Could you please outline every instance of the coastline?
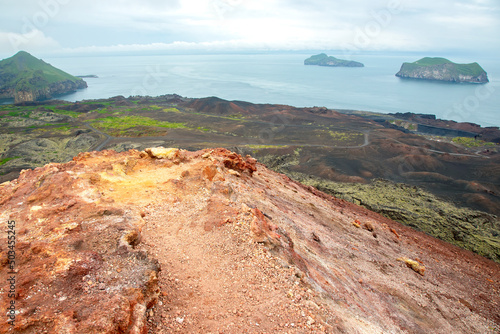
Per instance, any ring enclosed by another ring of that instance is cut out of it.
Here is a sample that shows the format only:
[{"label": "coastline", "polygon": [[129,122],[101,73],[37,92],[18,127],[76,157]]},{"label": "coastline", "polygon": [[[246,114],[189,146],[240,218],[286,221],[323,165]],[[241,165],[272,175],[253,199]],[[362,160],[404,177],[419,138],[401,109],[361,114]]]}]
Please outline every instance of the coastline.
[{"label": "coastline", "polygon": [[[332,109],[354,109],[385,113],[409,112],[435,114],[438,118],[466,122],[474,122],[483,126],[500,126],[500,119],[497,114],[497,107],[500,103],[500,95],[494,93],[497,87],[500,70],[498,63],[480,57],[473,59],[480,62],[488,72],[490,83],[483,85],[454,85],[443,82],[430,82],[406,81],[394,76],[402,62],[420,55],[388,54],[356,55],[355,59],[367,65],[357,72],[349,68],[328,69],[324,67],[303,65],[303,60],[312,54],[308,51],[294,54],[163,55],[105,57],[90,57],[54,58],[49,61],[70,73],[99,75],[99,79],[87,79],[92,81],[86,90],[68,95],[64,99],[73,102],[92,99],[107,98],[119,95],[128,96],[140,95],[157,96],[169,93],[195,98],[214,96],[227,100],[237,100],[255,103],[281,104],[299,107],[323,106]],[[464,58],[448,55],[442,55],[464,62]],[[341,54],[331,51],[332,55],[342,58]]]},{"label": "coastline", "polygon": [[[434,114],[408,112],[404,113],[383,112],[366,110],[337,108],[326,108],[335,111],[345,115],[352,115],[369,119],[378,122],[393,122],[397,120],[408,120],[416,126],[420,125],[419,131],[412,131],[413,133],[430,134],[439,134],[433,128],[445,131],[440,135],[447,136],[474,137],[479,134],[484,130],[495,131],[500,129],[500,125],[494,126],[483,126],[479,124],[470,122],[460,122],[450,119],[440,119]],[[53,99],[31,102],[27,103],[30,105],[35,105],[39,103],[44,104],[50,104],[55,101],[64,101],[68,103],[76,103],[92,101],[97,101],[114,98],[102,98],[78,101],[68,101],[63,98],[73,93],[59,94]],[[15,104],[13,100],[5,99],[0,101],[0,105],[28,105],[24,103]],[[250,103],[259,105],[270,105],[274,103],[254,103],[249,101],[237,100],[224,100],[230,102],[237,102]],[[296,108],[319,108],[310,106],[300,107],[285,104],[286,106]],[[409,130],[403,127],[397,127],[401,131]],[[184,99],[198,99],[200,98],[182,97]],[[500,131],[498,131],[498,138],[500,139]],[[99,78],[93,75],[88,77]],[[500,144],[500,140],[495,142]],[[449,131],[450,129],[458,132]],[[157,98],[163,96],[163,95],[155,97]],[[451,132],[448,134],[445,132]]]}]

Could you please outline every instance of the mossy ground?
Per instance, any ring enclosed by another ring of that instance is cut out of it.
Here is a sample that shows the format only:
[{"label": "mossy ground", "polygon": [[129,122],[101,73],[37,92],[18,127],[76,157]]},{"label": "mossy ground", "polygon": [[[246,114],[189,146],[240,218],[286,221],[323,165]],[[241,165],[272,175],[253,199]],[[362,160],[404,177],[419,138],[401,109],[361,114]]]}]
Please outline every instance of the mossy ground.
[{"label": "mossy ground", "polygon": [[403,224],[450,243],[472,251],[496,261],[500,263],[500,221],[498,217],[464,207],[459,207],[428,192],[421,188],[404,184],[379,179],[367,184],[337,183],[321,179],[295,175],[297,180],[334,196],[365,207]]},{"label": "mossy ground", "polygon": [[382,179],[376,179],[367,184],[357,183],[336,182],[301,172],[295,171],[301,160],[301,149],[279,155],[269,154],[259,157],[259,161],[275,171],[286,174],[290,177],[304,184],[312,186],[324,192],[361,206],[432,236],[458,246],[472,251],[500,263],[500,221],[497,216],[457,205],[433,194],[420,187],[390,181]]},{"label": "mossy ground", "polygon": [[456,137],[452,139],[452,142],[470,148],[474,148],[488,146],[493,147],[497,146],[494,143],[488,142],[470,137]]},{"label": "mossy ground", "polygon": [[8,158],[0,159],[0,166],[3,165],[8,162],[15,159],[19,159],[21,157],[10,157]]},{"label": "mossy ground", "polygon": [[104,117],[95,119],[90,122],[93,126],[113,136],[137,136],[141,134],[150,135],[160,132],[157,128],[176,129],[183,129],[187,128],[185,124],[181,123],[176,123],[165,121],[159,121],[148,117],[140,116],[125,116],[120,115],[119,117],[115,116]]}]

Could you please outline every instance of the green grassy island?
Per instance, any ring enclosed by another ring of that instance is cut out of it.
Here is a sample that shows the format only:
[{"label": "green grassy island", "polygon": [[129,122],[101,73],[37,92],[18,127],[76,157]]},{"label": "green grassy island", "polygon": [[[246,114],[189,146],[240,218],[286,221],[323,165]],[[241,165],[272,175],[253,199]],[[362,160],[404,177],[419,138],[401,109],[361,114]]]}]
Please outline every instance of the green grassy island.
[{"label": "green grassy island", "polygon": [[304,65],[313,65],[333,67],[364,67],[364,64],[359,62],[340,59],[330,56],[329,56],[324,53],[319,54],[310,57],[304,61]]},{"label": "green grassy island", "polygon": [[433,80],[462,83],[460,82],[473,83],[485,83],[489,82],[487,74],[481,66],[476,62],[468,64],[458,64],[444,58],[434,57],[436,58],[426,57],[412,63],[403,63],[400,70],[396,75],[397,77],[406,78],[428,80]]},{"label": "green grassy island", "polygon": [[12,57],[0,61],[0,99],[14,99],[15,103],[48,99],[54,96],[71,92],[87,87],[87,83],[80,78],[75,77],[67,73],[52,66],[24,51],[21,51]]}]

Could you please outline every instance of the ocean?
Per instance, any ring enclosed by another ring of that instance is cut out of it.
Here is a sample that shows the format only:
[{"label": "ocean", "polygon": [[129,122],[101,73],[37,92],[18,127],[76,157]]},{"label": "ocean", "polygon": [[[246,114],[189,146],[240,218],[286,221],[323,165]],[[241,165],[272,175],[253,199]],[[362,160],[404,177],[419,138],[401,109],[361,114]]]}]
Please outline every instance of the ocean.
[{"label": "ocean", "polygon": [[[364,63],[364,68],[335,68],[304,65],[302,61],[315,53],[270,53],[264,54],[156,55],[112,56],[80,56],[45,58],[45,61],[73,75],[95,75],[99,78],[85,78],[89,88],[61,97],[69,102],[118,96],[144,95],[155,96],[175,93],[182,96],[196,98],[214,96],[229,100],[239,100],[257,103],[283,104],[301,107],[323,106],[330,108],[373,111],[382,113],[407,112],[433,114],[439,118],[479,124],[483,126],[500,126],[500,62],[495,58],[472,59],[450,56],[446,58],[459,63],[477,62],[487,71],[490,82],[484,85],[447,83],[401,79],[395,76],[403,62],[412,62],[424,57],[420,55],[404,55],[376,54],[351,56],[351,59]],[[346,58],[341,54],[328,53],[339,58]]]}]

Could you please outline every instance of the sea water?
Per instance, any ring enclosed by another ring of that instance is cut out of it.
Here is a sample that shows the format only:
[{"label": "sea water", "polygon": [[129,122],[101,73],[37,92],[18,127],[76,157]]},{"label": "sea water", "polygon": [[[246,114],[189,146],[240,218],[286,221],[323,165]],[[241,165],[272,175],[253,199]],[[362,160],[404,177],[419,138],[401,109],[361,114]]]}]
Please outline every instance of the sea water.
[{"label": "sea water", "polygon": [[[500,62],[492,58],[473,59],[449,56],[450,60],[460,63],[476,61],[487,71],[490,81],[486,84],[462,84],[404,79],[395,76],[403,62],[411,62],[420,59],[423,55],[392,55],[384,54],[358,55],[350,58],[365,64],[364,68],[337,68],[304,65],[303,61],[314,53],[273,53],[267,54],[158,55],[110,56],[79,56],[48,58],[43,60],[74,75],[95,75],[99,78],[85,78],[89,88],[60,97],[69,101],[104,98],[120,95],[126,96],[143,95],[155,96],[175,93],[185,97],[196,98],[214,96],[229,100],[239,100],[257,103],[284,104],[300,107],[324,106],[331,108],[373,111],[382,113],[407,112],[433,114],[439,118],[479,124],[483,126],[500,126]],[[341,58],[342,54],[330,54]]]}]

